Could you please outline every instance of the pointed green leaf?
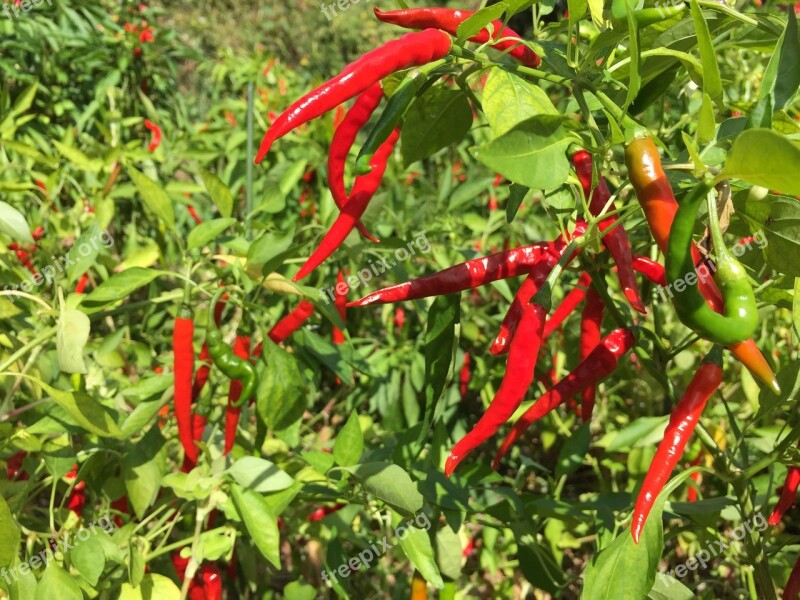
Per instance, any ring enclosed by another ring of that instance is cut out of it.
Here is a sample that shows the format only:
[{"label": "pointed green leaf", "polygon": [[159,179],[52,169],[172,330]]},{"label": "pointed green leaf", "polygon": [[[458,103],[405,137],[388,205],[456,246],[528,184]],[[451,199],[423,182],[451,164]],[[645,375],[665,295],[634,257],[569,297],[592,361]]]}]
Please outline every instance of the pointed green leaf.
[{"label": "pointed green leaf", "polygon": [[143,200],[147,206],[167,227],[170,231],[175,231],[175,221],[174,210],[172,201],[162,187],[157,183],[133,167],[128,167],[130,176]]},{"label": "pointed green leaf", "polygon": [[200,173],[202,181],[212,200],[222,216],[227,218],[232,216],[234,200],[229,188],[213,173],[204,168],[200,168]]}]

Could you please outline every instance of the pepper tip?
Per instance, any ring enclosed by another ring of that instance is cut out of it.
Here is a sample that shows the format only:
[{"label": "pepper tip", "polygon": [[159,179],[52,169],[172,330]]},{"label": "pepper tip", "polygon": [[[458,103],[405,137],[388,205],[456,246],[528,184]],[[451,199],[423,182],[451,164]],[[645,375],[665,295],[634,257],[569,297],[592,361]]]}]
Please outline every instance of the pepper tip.
[{"label": "pepper tip", "polygon": [[769,386],[772,391],[777,395],[781,395],[781,389],[777,379],[773,378]]}]

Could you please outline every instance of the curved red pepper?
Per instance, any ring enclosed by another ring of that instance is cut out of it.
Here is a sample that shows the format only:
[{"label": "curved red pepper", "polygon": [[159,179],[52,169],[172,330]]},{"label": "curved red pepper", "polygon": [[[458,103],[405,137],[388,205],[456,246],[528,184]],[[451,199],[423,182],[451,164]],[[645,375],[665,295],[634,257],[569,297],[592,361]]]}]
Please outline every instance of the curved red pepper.
[{"label": "curved red pepper", "polygon": [[334,505],[327,507],[322,507],[316,510],[307,517],[307,522],[315,522],[320,520],[329,515],[339,511],[347,505],[342,503],[338,503]]},{"label": "curved red pepper", "polygon": [[145,119],[144,126],[151,132],[152,136],[151,141],[148,147],[148,152],[154,152],[159,146],[161,142],[162,136],[162,132],[160,127],[148,119]]},{"label": "curved red pepper", "polygon": [[653,260],[643,256],[635,255],[632,264],[634,270],[640,273],[653,283],[662,287],[666,288],[667,284],[665,271],[665,267],[659,263]]},{"label": "curved red pepper", "polygon": [[[234,446],[239,418],[241,410],[241,406],[233,406],[239,402],[242,390],[242,383],[238,380],[232,379],[229,385],[228,402],[225,415],[225,438],[223,455],[227,455]],[[245,360],[249,360],[250,356],[250,337],[237,335],[235,339],[233,349],[234,355]]]},{"label": "curved red pepper", "polygon": [[[459,25],[475,13],[471,11],[436,7],[428,8],[407,9],[384,12],[374,7],[375,16],[381,21],[407,28],[419,29],[432,28],[441,29],[455,36]],[[492,44],[492,47],[500,51],[511,50],[507,53],[525,65],[536,69],[542,62],[539,56],[522,43],[522,38],[512,29],[504,26],[501,20],[492,20],[493,34],[489,33],[488,29],[484,28],[477,34],[469,38],[469,41],[484,44],[493,38],[514,38]]]},{"label": "curved red pepper", "polygon": [[[581,315],[579,354],[580,361],[586,360],[601,342],[601,327],[605,306],[601,297],[593,288],[589,288]],[[596,385],[590,385],[582,392],[581,413],[582,422],[590,422],[596,398]]]},{"label": "curved red pepper", "polygon": [[261,162],[275,141],[301,125],[329,111],[366,90],[375,83],[395,72],[422,65],[442,58],[449,53],[452,43],[450,36],[443,32],[435,29],[427,29],[420,32],[410,33],[368,52],[349,65],[338,75],[296,101],[275,120],[264,136],[255,160],[256,165]]},{"label": "curved red pepper", "polygon": [[785,512],[795,504],[797,490],[800,485],[800,467],[789,467],[784,483],[779,500],[768,520],[769,525],[776,526],[781,520]]},{"label": "curved red pepper", "polygon": [[549,337],[555,330],[559,328],[569,315],[571,315],[581,302],[585,299],[588,287],[591,283],[591,276],[584,271],[580,276],[576,285],[567,294],[548,319],[545,325],[544,333],[544,337]]},{"label": "curved red pepper", "polygon": [[[305,321],[313,314],[315,308],[313,303],[303,299],[296,308],[282,319],[269,331],[268,336],[275,344],[280,343],[289,337],[295,331],[300,328]],[[254,355],[261,355],[261,345],[260,344]]]},{"label": "curved red pepper", "polygon": [[495,434],[498,430],[516,411],[533,381],[535,368],[541,344],[543,330],[547,309],[537,304],[527,304],[517,332],[511,343],[505,374],[498,390],[486,411],[470,432],[457,442],[450,452],[445,465],[445,475],[449,477],[460,462],[476,448]]},{"label": "curved red pepper", "polygon": [[497,468],[501,460],[513,443],[517,441],[533,422],[540,419],[570,398],[580,393],[588,387],[597,384],[615,370],[620,359],[633,347],[636,338],[629,329],[616,329],[602,340],[600,344],[576,368],[536,401],[513,426],[494,457],[493,468]]},{"label": "curved red pepper", "polygon": [[174,363],[173,367],[174,377],[174,403],[179,439],[184,449],[185,455],[191,462],[196,463],[198,456],[198,451],[193,439],[192,430],[192,414],[191,410],[194,367],[194,354],[193,345],[194,323],[188,311],[181,309],[181,314],[175,321],[173,333],[173,341]]}]

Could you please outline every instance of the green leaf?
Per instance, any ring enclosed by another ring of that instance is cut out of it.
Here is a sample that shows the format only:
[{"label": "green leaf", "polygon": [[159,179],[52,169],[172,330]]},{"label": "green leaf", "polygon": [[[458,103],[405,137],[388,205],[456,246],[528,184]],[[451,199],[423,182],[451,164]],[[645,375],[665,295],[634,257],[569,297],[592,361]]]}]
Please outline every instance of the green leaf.
[{"label": "green leaf", "polygon": [[105,567],[106,559],[102,545],[93,534],[85,540],[80,540],[80,543],[76,543],[70,553],[70,560],[72,564],[86,581],[92,586],[96,586]]},{"label": "green leaf", "polygon": [[435,541],[435,551],[437,564],[441,574],[449,579],[456,580],[460,577],[462,570],[462,545],[461,540],[458,534],[445,523],[437,529]]},{"label": "green leaf", "polygon": [[655,582],[647,597],[647,600],[692,600],[696,597],[693,592],[679,581],[669,575],[660,572],[657,573]]},{"label": "green leaf", "polygon": [[161,487],[161,482],[165,467],[166,442],[157,426],[153,426],[142,439],[126,452],[122,460],[124,481],[130,503],[135,513],[140,519],[144,517],[148,508],[155,500]]},{"label": "green leaf", "polygon": [[193,229],[189,234],[187,240],[187,249],[191,250],[197,248],[201,248],[214,240],[226,230],[238,221],[234,218],[221,218],[204,222]]},{"label": "green leaf", "polygon": [[277,517],[273,515],[264,497],[252,490],[245,489],[236,484],[231,484],[231,495],[235,506],[249,534],[256,546],[265,558],[277,569],[281,569],[279,545],[280,545],[280,535],[277,522]]},{"label": "green leaf", "polygon": [[289,427],[302,418],[303,413],[307,407],[306,389],[303,376],[298,365],[297,358],[269,340],[264,340],[264,359],[266,366],[260,379],[256,402],[257,412],[266,425],[272,430],[282,430]]},{"label": "green leaf", "polygon": [[200,168],[200,173],[202,181],[212,200],[222,216],[228,218],[232,215],[234,200],[229,188],[216,175],[204,168]]},{"label": "green leaf", "polygon": [[303,581],[298,580],[290,583],[283,589],[283,594],[284,600],[314,600],[317,596],[317,591],[315,587]]},{"label": "green leaf", "polygon": [[359,460],[363,452],[364,444],[363,434],[361,429],[358,415],[356,411],[352,411],[346,423],[336,436],[333,451],[333,456],[336,463],[341,466],[348,466],[355,465]]},{"label": "green leaf", "polygon": [[69,250],[68,257],[73,263],[67,267],[67,274],[69,282],[73,283],[95,263],[102,247],[109,248],[113,243],[113,239],[107,231],[100,232],[98,225],[94,222],[75,242],[71,249]]},{"label": "green leaf", "polygon": [[0,200],[0,232],[4,233],[16,241],[31,244],[35,244],[30,229],[23,215],[17,209],[6,203]]},{"label": "green leaf", "polygon": [[103,304],[113,302],[127,298],[131,294],[140,288],[148,284],[163,274],[162,271],[137,267],[133,267],[115,275],[103,282],[84,299],[84,303],[91,304]]},{"label": "green leaf", "polygon": [[103,161],[99,159],[91,159],[78,149],[60,142],[52,139],[52,143],[61,155],[70,163],[81,170],[97,173],[103,168]]},{"label": "green leaf", "polygon": [[412,516],[423,507],[423,499],[407,472],[397,465],[379,462],[370,462],[351,467],[343,468],[354,476],[368,493],[383,501],[388,505],[405,516]]},{"label": "green leaf", "polygon": [[753,109],[747,117],[745,129],[763,128],[768,129],[772,129],[773,105],[773,95],[769,95],[759,100]]},{"label": "green leaf", "polygon": [[800,179],[797,175],[800,171],[800,148],[784,136],[768,129],[747,129],[737,137],[729,154],[722,173],[719,178],[739,179],[789,195],[796,196],[800,195]]},{"label": "green leaf", "polygon": [[51,563],[44,571],[36,589],[35,600],[50,600],[57,598],[60,600],[83,600],[83,594],[80,588],[73,578],[62,567],[55,563]]},{"label": "green leaf", "polygon": [[634,12],[634,6],[626,0],[625,5],[629,36],[629,52],[630,56],[629,75],[626,98],[624,105],[623,110],[627,110],[638,96],[642,86],[641,70],[640,37],[639,29]]},{"label": "green leaf", "polygon": [[77,423],[87,431],[103,437],[120,437],[122,433],[117,424],[112,411],[101,404],[84,392],[74,394],[70,392],[56,389],[37,379],[37,384],[41,386],[48,396],[73,417]]},{"label": "green leaf", "polygon": [[490,125],[494,137],[498,137],[512,129],[516,125],[535,115],[555,115],[559,114],[546,92],[539,87],[516,75],[502,68],[498,67],[491,70],[482,93],[481,104],[485,115]]},{"label": "green leaf", "polygon": [[570,141],[562,125],[561,117],[549,115],[540,115],[522,122],[503,135],[487,143],[473,149],[474,156],[482,163],[514,182],[535,189],[552,190],[561,186],[567,179],[569,172],[569,161],[565,153]]},{"label": "green leaf", "polygon": [[58,323],[57,338],[57,354],[60,371],[67,373],[86,373],[87,369],[84,359],[84,350],[89,338],[91,327],[89,317],[79,310],[70,307],[65,304],[62,297]]},{"label": "green leaf", "polygon": [[709,95],[704,93],[702,102],[698,117],[697,134],[698,143],[702,145],[707,143],[714,139],[716,130],[716,126],[713,103]]},{"label": "green leaf", "polygon": [[257,240],[250,246],[247,257],[247,261],[248,265],[257,265],[262,267],[262,273],[267,274],[278,268],[282,263],[287,251],[292,247],[295,232],[293,230],[282,233],[266,233]]},{"label": "green leaf", "polygon": [[165,576],[159,574],[151,573],[144,576],[139,586],[134,587],[129,583],[123,583],[119,595],[118,600],[179,600],[181,596],[180,590],[172,580]]},{"label": "green leaf", "polygon": [[535,543],[518,543],[518,557],[521,571],[527,580],[537,588],[544,590],[554,596],[558,596],[558,592],[564,583],[563,571],[553,558],[551,553],[542,545]]},{"label": "green leaf", "polygon": [[476,35],[485,27],[494,20],[499,19],[507,8],[505,2],[498,2],[498,3],[481,9],[477,11],[471,16],[459,24],[457,30],[457,36],[460,42]]},{"label": "green leaf", "polygon": [[38,87],[38,81],[26,87],[18,96],[17,96],[11,109],[10,113],[15,116],[19,115],[27,111],[31,106],[35,97]]},{"label": "green leaf", "polygon": [[588,422],[582,424],[563,445],[560,451],[555,472],[556,479],[573,473],[581,466],[589,450],[591,435]]},{"label": "green leaf", "polygon": [[794,294],[792,306],[792,312],[793,324],[796,338],[800,340],[800,277],[796,277],[794,283]]},{"label": "green leaf", "polygon": [[228,472],[237,483],[244,488],[251,489],[260,493],[265,493],[283,490],[289,487],[294,483],[294,479],[270,461],[252,456],[245,456],[238,460],[229,468]]},{"label": "green leaf", "polygon": [[427,520],[428,528],[417,528],[411,521],[405,522],[400,514],[392,512],[392,523],[395,528],[394,535],[398,540],[400,546],[405,554],[426,581],[437,589],[442,589],[444,584],[436,562],[429,532],[431,521]]},{"label": "green leaf", "polygon": [[723,110],[724,106],[723,88],[717,58],[717,52],[714,47],[708,25],[696,0],[690,0],[691,11],[696,31],[698,45],[703,67],[703,91]]},{"label": "green leaf", "polygon": [[465,94],[459,90],[450,89],[443,86],[434,86],[417,99],[407,112],[401,133],[401,147],[404,164],[406,167],[417,161],[430,157],[438,151],[462,140],[472,126],[472,110]]},{"label": "green leaf", "polygon": [[128,169],[130,176],[143,200],[147,206],[167,227],[171,231],[175,232],[175,221],[174,210],[172,201],[162,187],[157,183],[130,165]]},{"label": "green leaf", "polygon": [[425,381],[424,385],[425,399],[425,413],[423,419],[423,424],[418,437],[419,442],[423,441],[427,435],[433,422],[437,405],[447,382],[447,378],[451,368],[454,348],[456,339],[455,329],[461,318],[460,311],[460,294],[453,294],[445,296],[438,296],[429,309],[424,351],[425,359]]},{"label": "green leaf", "polygon": [[792,11],[787,11],[788,15],[787,24],[779,40],[765,71],[760,91],[759,99],[763,100],[770,96],[773,100],[775,109],[780,109],[786,106],[797,92],[800,82],[800,37],[798,33],[797,18]]},{"label": "green leaf", "polygon": [[8,567],[16,560],[19,549],[21,534],[19,527],[13,517],[4,497],[0,495],[0,568]]},{"label": "green leaf", "polygon": [[525,197],[530,190],[530,188],[515,183],[511,183],[509,191],[509,196],[506,209],[506,219],[508,223],[511,223],[514,219]]}]

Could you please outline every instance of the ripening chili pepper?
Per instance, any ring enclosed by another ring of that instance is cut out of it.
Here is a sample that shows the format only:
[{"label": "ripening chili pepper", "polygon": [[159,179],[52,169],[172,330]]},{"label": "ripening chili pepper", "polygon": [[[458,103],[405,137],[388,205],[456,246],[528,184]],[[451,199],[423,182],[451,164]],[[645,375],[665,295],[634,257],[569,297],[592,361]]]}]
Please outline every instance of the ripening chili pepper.
[{"label": "ripening chili pepper", "polygon": [[556,264],[557,258],[554,254],[548,253],[535,265],[518,290],[512,303],[507,312],[498,334],[490,347],[490,353],[494,355],[501,355],[507,352],[518,327],[526,306],[538,291]]},{"label": "ripening chili pepper", "polygon": [[427,589],[427,581],[416,571],[412,580],[410,600],[427,600],[428,596]]},{"label": "ripening chili pepper", "polygon": [[[704,338],[723,345],[738,343],[748,339],[754,332],[758,323],[758,313],[755,298],[745,270],[728,251],[724,244],[715,208],[709,215],[709,223],[716,255],[716,278],[721,288],[724,300],[724,314],[717,313],[706,303],[698,288],[696,281],[690,281],[690,276],[695,275],[695,265],[692,258],[692,233],[700,205],[712,190],[712,181],[707,179],[695,187],[682,202],[672,225],[667,251],[665,267],[670,295],[680,320],[688,327]],[[709,276],[708,271],[704,277],[698,270],[696,280]],[[716,207],[712,197],[709,208]],[[671,286],[675,288],[675,295],[670,290]]]},{"label": "ripening chili pepper", "polygon": [[75,291],[76,294],[83,294],[89,281],[89,277],[88,273],[83,273],[76,284]]},{"label": "ripening chili pepper", "polygon": [[384,304],[454,293],[488,284],[495,281],[519,276],[528,272],[543,259],[547,259],[554,246],[552,242],[540,242],[530,245],[516,248],[461,263],[433,274],[384,288],[355,301],[347,303],[347,307],[358,307],[374,304]]},{"label": "ripening chili pepper", "polygon": [[471,358],[469,353],[465,352],[464,355],[462,367],[459,378],[459,389],[462,400],[466,398],[468,392],[469,384],[471,377],[471,370],[470,366]]},{"label": "ripening chili pepper", "polygon": [[[658,151],[652,138],[643,130],[634,134],[633,139],[625,146],[625,158],[631,182],[654,238],[662,253],[666,254],[670,232],[678,207],[668,180],[662,166]],[[754,340],[750,339],[728,347],[733,355],[758,378],[779,395],[780,389],[774,373],[756,345]],[[698,286],[704,298],[715,311],[722,311],[722,300],[719,291],[711,278],[698,281]],[[702,258],[696,246],[692,250],[692,257],[696,265]]]},{"label": "ripening chili pepper", "polygon": [[190,215],[196,224],[197,225],[203,224],[202,223],[202,219],[199,215],[196,210],[191,204],[187,205],[187,209]]},{"label": "ripening chili pepper", "polygon": [[[595,289],[589,287],[581,315],[579,351],[579,360],[583,361],[590,355],[601,342],[601,327],[605,306],[601,297]],[[596,385],[591,385],[582,391],[581,418],[584,423],[591,420],[596,398]]]},{"label": "ripening chili pepper", "polygon": [[617,367],[619,360],[635,345],[635,337],[630,330],[621,328],[613,331],[601,341],[599,345],[571,372],[540,397],[522,416],[514,425],[504,440],[493,461],[493,469],[497,468],[501,460],[508,450],[524,433],[532,423],[544,417],[561,404],[589,387],[597,384],[611,374]]},{"label": "ripening chili pepper", "polygon": [[[257,385],[257,379],[254,366],[247,360],[236,355],[233,351],[224,341],[221,333],[212,319],[210,313],[207,327],[206,340],[213,364],[225,375],[230,379],[240,381],[242,385],[240,397],[230,405],[238,408],[253,395]],[[211,304],[214,305],[223,293],[219,290]]]},{"label": "ripening chili pepper", "polygon": [[162,134],[161,128],[157,125],[148,119],[145,118],[144,125],[152,134],[151,142],[148,147],[148,152],[153,152],[157,149],[161,142]]},{"label": "ripening chili pepper", "polygon": [[[610,253],[616,265],[619,281],[624,294],[633,308],[642,313],[647,312],[641,300],[638,284],[632,265],[632,254],[631,245],[623,225],[619,223],[615,215],[601,220],[599,225],[601,232],[606,232],[602,238],[603,243]],[[591,155],[583,149],[573,155],[572,162],[582,187],[585,196],[589,202],[589,210],[593,216],[600,216],[611,198],[611,194],[603,177],[599,176],[596,188],[592,192],[593,161]]]},{"label": "ripening chili pepper", "polygon": [[781,520],[785,512],[795,504],[797,490],[800,485],[800,467],[793,466],[788,469],[780,496],[779,500],[776,505],[768,520],[769,525],[776,526]]},{"label": "ripening chili pepper", "polygon": [[435,29],[428,29],[424,31],[411,33],[368,52],[349,65],[338,75],[319,87],[313,90],[295,102],[281,114],[266,132],[254,162],[258,165],[267,154],[274,141],[284,136],[301,125],[329,111],[366,90],[373,84],[395,72],[422,65],[444,57],[449,53],[452,43],[450,36]]},{"label": "ripening chili pepper", "polygon": [[586,272],[582,272],[576,285],[567,294],[548,319],[545,325],[544,333],[544,337],[549,337],[555,330],[559,328],[569,315],[571,315],[580,304],[585,299],[588,287],[591,283],[591,276]]},{"label": "ripening chili pepper", "polygon": [[315,522],[320,520],[329,515],[339,511],[347,505],[343,503],[338,503],[334,505],[326,507],[322,507],[316,510],[310,514],[307,518],[307,522]]},{"label": "ripening chili pepper", "polygon": [[[240,380],[231,379],[229,386],[228,401],[225,414],[225,435],[223,455],[227,455],[233,447],[235,442],[237,428],[241,410],[241,405],[251,398],[242,398],[243,386]],[[242,360],[249,361],[250,355],[250,337],[246,335],[237,335],[234,342],[233,350],[233,354]]]},{"label": "ripening chili pepper", "polygon": [[[383,97],[383,90],[380,82],[376,82],[359,95],[351,108],[346,113],[341,123],[337,126],[332,139],[328,155],[328,185],[336,205],[341,210],[349,199],[345,188],[344,177],[346,160],[360,130],[365,125],[380,103]],[[360,219],[355,226],[364,237],[374,242],[379,241],[367,231]]]},{"label": "ripening chili pepper", "polygon": [[191,309],[187,305],[182,304],[174,324],[173,339],[174,405],[179,439],[184,449],[185,455],[191,462],[196,463],[198,454],[192,435],[192,391],[194,371],[194,352],[193,347],[194,323]]},{"label": "ripening chili pepper", "polygon": [[[340,269],[337,275],[337,284],[334,288],[334,305],[343,323],[346,323],[346,315],[347,295],[349,288],[345,280],[342,270]],[[345,337],[343,332],[338,327],[333,326],[333,343],[339,345],[345,343]]]},{"label": "ripening chili pepper", "polygon": [[705,358],[670,416],[663,439],[659,445],[641,487],[634,509],[631,529],[633,538],[637,545],[649,513],[658,496],[678,463],[706,405],[708,400],[721,384],[723,372],[721,348],[715,347]]},{"label": "ripening chili pepper", "polygon": [[372,170],[369,174],[357,177],[348,200],[337,218],[316,249],[291,280],[295,282],[305,277],[309,274],[335,251],[344,241],[362,217],[379,186],[386,168],[387,162],[399,137],[399,130],[395,130],[371,159]]},{"label": "ripening chili pepper", "polygon": [[659,263],[653,260],[643,256],[637,255],[633,257],[633,269],[643,275],[651,282],[664,288],[667,286],[666,276],[664,267]]},{"label": "ripening chili pepper", "polygon": [[300,328],[303,324],[313,313],[315,308],[313,303],[303,299],[294,310],[284,317],[269,331],[268,336],[273,342],[277,344],[282,342],[290,336],[295,331]]},{"label": "ripening chili pepper", "polygon": [[533,302],[526,306],[516,334],[511,343],[504,376],[498,390],[487,409],[472,430],[459,440],[451,450],[445,464],[445,474],[448,478],[460,462],[476,448],[491,437],[516,411],[533,381],[536,364],[541,344],[544,322],[549,308],[539,303],[538,293]]},{"label": "ripening chili pepper", "polygon": [[799,555],[790,573],[790,576],[784,589],[782,598],[785,600],[796,600],[800,594],[800,557]]},{"label": "ripening chili pepper", "polygon": [[[383,12],[374,7],[374,13],[379,20],[406,28],[422,29],[431,28],[440,29],[456,36],[459,24],[474,14],[472,11],[436,7],[428,8],[407,9]],[[495,20],[491,23],[493,32],[491,36],[487,28],[483,28],[479,33],[469,38],[469,41],[481,44],[488,42],[493,38],[511,38],[492,44],[492,47],[500,51],[511,49],[508,54],[526,66],[537,68],[541,63],[540,57],[523,43],[522,38],[511,28],[505,26],[501,20]]]}]

